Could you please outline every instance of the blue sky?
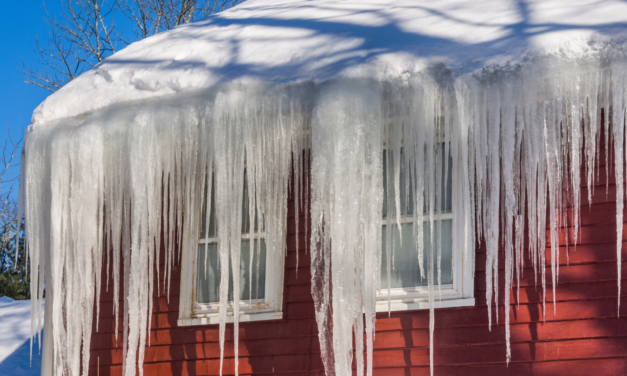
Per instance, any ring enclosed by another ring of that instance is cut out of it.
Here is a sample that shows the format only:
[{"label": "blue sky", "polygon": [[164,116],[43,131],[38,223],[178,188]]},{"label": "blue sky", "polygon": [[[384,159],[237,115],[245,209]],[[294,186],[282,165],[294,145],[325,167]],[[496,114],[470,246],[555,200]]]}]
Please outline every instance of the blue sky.
[{"label": "blue sky", "polygon": [[[37,38],[44,43],[47,39],[47,26],[43,19],[45,13],[42,0],[24,0],[15,2],[5,2],[0,13],[0,145],[4,145],[9,135],[14,142],[23,139],[24,132],[30,123],[32,112],[50,93],[46,90],[24,82],[25,76],[18,71],[23,61],[35,68],[37,55],[34,51]],[[60,8],[60,0],[49,0],[47,6],[50,13],[55,14]],[[19,168],[15,167],[10,172],[12,176],[19,176]],[[7,184],[3,184],[0,188],[3,191],[10,188]],[[17,187],[14,187],[13,194],[17,200]],[[12,163],[19,163],[19,157]]]},{"label": "blue sky", "polygon": [[[20,139],[29,123],[33,111],[50,93],[43,89],[24,83],[24,75],[17,70],[22,66],[22,59],[28,64],[35,67],[37,55],[34,51],[37,36],[44,43],[47,39],[47,26],[43,19],[45,14],[42,0],[24,0],[17,2],[6,2],[0,15],[0,49],[1,53],[0,66],[0,140],[4,141],[7,136],[7,129],[10,129],[11,136],[15,139]],[[58,11],[60,0],[49,0],[46,5],[52,14]]]},{"label": "blue sky", "polygon": [[[7,2],[3,5],[0,17],[0,146],[4,144],[9,135],[13,141],[22,140],[26,129],[30,123],[34,109],[50,95],[49,91],[31,84],[24,83],[25,75],[19,71],[23,61],[33,69],[37,68],[37,59],[38,55],[35,51],[37,38],[45,46],[48,36],[48,26],[44,20],[46,13],[44,9],[44,0],[24,0],[17,2]],[[55,16],[61,13],[61,0],[46,0],[46,6],[50,15]],[[115,21],[120,27],[129,21],[119,14]],[[18,176],[19,168],[13,168],[12,176]],[[8,185],[1,185],[0,190],[4,191]]]}]

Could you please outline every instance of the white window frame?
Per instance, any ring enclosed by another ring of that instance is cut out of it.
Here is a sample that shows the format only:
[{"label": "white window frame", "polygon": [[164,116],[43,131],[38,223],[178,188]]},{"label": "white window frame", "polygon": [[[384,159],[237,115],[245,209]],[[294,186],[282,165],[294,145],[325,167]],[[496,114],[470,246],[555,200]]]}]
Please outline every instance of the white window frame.
[{"label": "white window frame", "polygon": [[[464,226],[457,226],[456,222],[463,219],[452,212],[437,214],[435,220],[453,220],[453,251],[452,270],[453,283],[448,285],[435,286],[434,308],[475,307],[474,286],[474,252],[468,252],[468,260],[463,259],[462,250],[455,247],[456,239],[463,239],[463,234],[459,233]],[[264,301],[254,300],[251,308],[248,300],[240,300],[240,322],[246,322],[283,319],[284,259],[281,250],[285,247],[286,235],[284,230],[280,245],[272,249],[266,247],[266,281]],[[184,252],[181,269],[181,293],[178,326],[206,325],[219,323],[218,311],[220,303],[197,303],[196,296],[198,245],[218,238],[199,240],[194,250]],[[388,288],[376,292],[376,312],[420,310],[429,308],[428,289],[425,285],[415,287],[395,288],[389,289],[390,297],[388,302]],[[228,308],[227,322],[233,322],[233,306],[231,302]],[[413,217],[401,217],[401,223],[414,223]],[[453,197],[456,193],[455,184],[456,174],[454,170],[453,175]],[[249,234],[242,234],[242,240],[249,240]],[[255,234],[255,237],[264,237],[265,233]],[[387,225],[386,220],[382,219],[381,225]]]},{"label": "white window frame", "polygon": [[[434,308],[466,307],[475,305],[474,290],[474,280],[471,267],[463,268],[463,256],[461,250],[452,249],[453,284],[434,286],[435,291]],[[429,309],[428,290],[427,286],[418,286],[416,287],[393,288],[389,289],[390,300],[389,311],[401,311]],[[376,312],[388,312],[388,288],[381,288],[376,295]],[[455,220],[453,213],[443,213],[438,217],[442,220]],[[402,217],[400,223],[415,223],[412,217]],[[453,236],[455,237],[455,223],[453,223]],[[383,277],[385,274],[385,270],[381,271]],[[382,226],[387,224],[384,219]],[[396,221],[390,225],[395,225]],[[422,222],[429,221],[427,219]]]},{"label": "white window frame", "polygon": [[[443,212],[434,216],[434,221],[441,220],[452,220],[453,247],[452,252],[452,271],[453,283],[434,287],[435,292],[434,303],[434,308],[446,308],[475,306],[474,289],[474,252],[468,252],[468,260],[464,260],[462,249],[456,248],[456,239],[463,239],[463,234],[459,233],[462,226],[456,226],[456,222],[461,219],[453,212]],[[399,311],[420,310],[429,308],[428,286],[417,286],[415,287],[393,288],[389,289],[383,288],[376,292],[376,312],[388,312]],[[414,218],[410,216],[402,216],[400,223],[414,223]],[[455,186],[456,174],[454,170],[452,174],[453,196],[455,202],[456,191]],[[429,217],[423,216],[423,223],[429,221]],[[386,220],[382,218],[381,225],[388,225]],[[396,225],[396,221],[392,220],[390,225]],[[386,275],[383,269],[380,274]],[[418,269],[415,273],[421,273]]]},{"label": "white window frame", "polygon": [[[286,237],[284,234],[280,244],[272,249],[266,245],[266,264],[265,299],[239,300],[239,322],[247,322],[283,319],[284,258],[281,251],[285,245]],[[210,325],[219,323],[219,311],[220,303],[197,303],[198,260],[199,244],[219,243],[219,238],[212,238],[198,239],[194,251],[183,251],[189,257],[183,257],[181,268],[181,288],[179,318],[177,324],[181,326]],[[234,323],[233,302],[229,302],[227,310],[227,323]],[[255,239],[262,239],[266,237],[266,232],[252,234]],[[241,234],[241,240],[250,240],[250,233]],[[240,250],[248,253],[248,248]]]}]

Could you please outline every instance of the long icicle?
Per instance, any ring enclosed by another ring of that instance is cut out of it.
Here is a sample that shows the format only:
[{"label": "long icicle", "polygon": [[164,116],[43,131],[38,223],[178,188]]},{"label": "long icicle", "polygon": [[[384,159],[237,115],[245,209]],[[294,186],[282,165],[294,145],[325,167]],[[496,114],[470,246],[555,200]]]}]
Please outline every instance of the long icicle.
[{"label": "long icicle", "polygon": [[[600,134],[606,132],[606,154],[615,164],[618,295],[620,299],[625,153],[626,71],[624,64],[614,63],[607,67],[565,71],[539,61],[520,67],[496,68],[458,77],[441,67],[405,80],[389,81],[346,79],[317,84],[271,85],[225,85],[210,92],[106,109],[41,127],[27,133],[19,199],[25,215],[26,251],[31,260],[32,296],[41,299],[46,285],[51,315],[54,370],[72,375],[88,371],[93,308],[99,309],[103,257],[111,251],[116,338],[118,329],[119,295],[123,296],[123,365],[125,376],[132,376],[143,359],[151,323],[152,291],[163,285],[168,292],[173,268],[198,246],[203,190],[209,169],[214,172],[221,275],[220,298],[220,343],[222,359],[229,311],[228,263],[233,272],[234,358],[238,357],[239,276],[244,170],[247,174],[249,212],[263,232],[267,249],[284,256],[285,219],[291,178],[298,186],[291,192],[300,205],[303,194],[312,215],[311,239],[312,287],[323,360],[328,374],[350,374],[355,334],[358,367],[372,373],[377,293],[380,289],[383,242],[381,207],[387,191],[386,257],[389,273],[394,273],[395,245],[416,242],[417,269],[428,281],[430,356],[433,361],[435,291],[443,277],[443,214],[451,217],[454,249],[462,252],[464,273],[474,273],[474,247],[478,241],[486,241],[486,298],[489,325],[498,318],[499,249],[505,252],[505,311],[507,362],[511,355],[509,340],[509,294],[528,257],[542,288],[542,312],[546,319],[546,265],[550,268],[554,314],[560,262],[560,233],[570,226],[567,247],[579,242],[580,174],[584,165],[589,204],[597,179]],[[402,236],[404,216],[414,220],[412,236]],[[305,175],[308,162],[299,159],[310,153],[311,192]],[[547,224],[550,232],[550,266],[545,259]],[[413,214],[405,206],[410,186],[414,201]],[[162,258],[166,269],[156,275],[164,280],[152,285]],[[450,214],[446,193],[449,183],[453,192]],[[181,302],[181,316],[190,313],[189,302]],[[251,238],[250,259],[259,261]],[[521,247],[526,233],[528,237],[527,255]],[[383,162],[387,167],[386,188],[383,184]],[[40,311],[39,302],[33,302],[33,313]],[[190,281],[180,284],[191,291]]]}]

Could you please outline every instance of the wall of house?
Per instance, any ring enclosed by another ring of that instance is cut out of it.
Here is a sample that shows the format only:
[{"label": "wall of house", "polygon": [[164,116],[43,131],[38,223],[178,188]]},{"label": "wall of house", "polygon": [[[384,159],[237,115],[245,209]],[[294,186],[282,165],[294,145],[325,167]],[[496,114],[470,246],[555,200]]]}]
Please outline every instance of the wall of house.
[{"label": "wall of house", "polygon": [[[613,171],[610,165],[610,184],[606,195],[605,168],[602,164],[590,211],[587,205],[587,190],[582,186],[582,227],[579,245],[574,249],[561,248],[559,280],[555,308],[550,283],[550,267],[547,268],[547,294],[546,317],[543,321],[541,286],[536,286],[532,268],[527,268],[521,278],[519,299],[515,290],[511,293],[514,304],[510,307],[512,360],[508,367],[505,362],[505,337],[503,300],[504,290],[500,290],[499,323],[489,330],[485,298],[485,250],[481,244],[477,249],[475,285],[476,306],[471,308],[437,309],[435,319],[435,375],[596,375],[627,375],[627,298],[622,300],[621,318],[617,317],[617,282],[615,232],[615,188],[613,184]],[[310,292],[309,258],[306,252],[305,215],[301,214],[298,249],[296,243],[293,206],[290,202],[284,296],[284,319],[240,324],[240,374],[323,375],[313,304]],[[180,271],[177,266],[172,277],[172,285],[169,298],[155,294],[149,346],[144,362],[144,375],[217,375],[219,371],[218,325],[190,327],[177,327]],[[376,375],[428,375],[428,311],[410,311],[399,313],[378,313],[374,366]],[[98,331],[94,330],[91,344],[90,375],[122,375],[122,342],[115,342],[111,286],[110,291],[102,293]],[[224,374],[232,374],[234,370],[232,324],[227,326]],[[623,232],[623,279],[627,277],[627,227]],[[627,282],[622,280],[623,297],[627,292]],[[296,271],[296,252],[299,256],[298,275]],[[504,270],[498,274],[503,287]]]}]

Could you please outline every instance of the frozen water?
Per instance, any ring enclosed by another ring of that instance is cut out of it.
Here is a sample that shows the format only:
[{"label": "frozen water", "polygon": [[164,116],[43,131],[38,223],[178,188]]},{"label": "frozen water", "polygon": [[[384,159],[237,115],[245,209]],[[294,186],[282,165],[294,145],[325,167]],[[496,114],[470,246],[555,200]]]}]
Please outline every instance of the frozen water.
[{"label": "frozen water", "polygon": [[[485,240],[487,246],[486,277],[488,305],[498,302],[498,252],[505,252],[505,291],[510,290],[526,259],[530,259],[544,287],[545,212],[549,211],[552,289],[558,278],[560,228],[570,225],[576,242],[579,223],[579,206],[575,204],[569,216],[565,203],[579,202],[579,173],[585,166],[588,186],[592,185],[601,110],[608,109],[616,164],[618,265],[622,225],[626,66],[617,63],[602,69],[555,73],[539,62],[525,66],[455,77],[443,67],[400,81],[345,79],[318,84],[274,85],[230,85],[185,97],[116,107],[28,131],[22,186],[33,275],[33,296],[40,296],[45,282],[53,305],[54,368],[73,375],[88,364],[93,308],[98,299],[102,266],[113,271],[113,292],[119,295],[120,273],[123,269],[125,375],[134,375],[136,363],[142,364],[150,319],[153,289],[169,291],[171,269],[183,249],[195,248],[202,197],[210,171],[214,174],[220,264],[239,265],[243,182],[246,168],[251,218],[259,218],[259,226],[267,233],[266,244],[282,252],[290,174],[303,175],[302,149],[311,149],[312,293],[314,298],[323,358],[328,374],[346,375],[351,372],[354,332],[358,370],[371,370],[375,315],[375,293],[380,288],[382,180],[384,153],[388,156],[388,197],[386,231],[400,231],[401,191],[413,188],[414,222],[430,221],[430,244],[423,249],[423,226],[413,226],[418,260],[428,260],[419,273],[428,280],[431,307],[430,340],[433,344],[435,274],[440,275],[434,222],[440,219],[443,162],[452,172],[454,249],[463,253],[464,268],[473,268],[475,238]],[[163,286],[153,286],[153,266],[158,259],[162,232],[165,243]],[[228,300],[228,268],[221,268],[220,303]],[[220,333],[222,355],[227,311],[222,303]],[[295,179],[297,196],[304,190],[302,179]],[[529,234],[529,246],[523,250],[524,230]],[[509,340],[509,315],[505,315],[506,336]],[[240,268],[232,268],[236,285]],[[239,296],[235,294],[235,318]]]},{"label": "frozen water", "polygon": [[[26,228],[33,265],[35,286],[46,283],[46,294],[53,297],[54,368],[74,376],[82,368],[86,375],[94,304],[98,300],[105,240],[112,270],[114,295],[118,296],[122,268],[124,281],[124,331],[125,375],[134,375],[136,363],[142,364],[152,310],[152,291],[157,288],[169,292],[171,269],[180,257],[180,248],[197,247],[199,211],[200,206],[208,174],[216,172],[217,223],[221,264],[239,265],[241,237],[241,219],[244,166],[248,170],[249,199],[266,236],[266,246],[282,252],[288,188],[293,159],[298,167],[302,148],[301,140],[307,117],[302,108],[309,87],[289,88],[257,85],[252,87],[232,87],[179,101],[113,109],[48,128],[42,133],[30,132],[26,143],[22,186],[28,220]],[[162,232],[165,248],[162,286],[153,285],[153,267],[158,259]],[[226,308],[228,269],[222,268],[220,295],[222,306]],[[51,258],[51,274],[44,273],[44,256]],[[221,344],[223,344],[226,312],[222,309]],[[232,268],[235,283],[239,282],[239,268]]]},{"label": "frozen water", "polygon": [[[283,253],[290,181],[294,180],[295,211],[310,207],[312,289],[322,356],[327,375],[350,376],[354,351],[358,375],[372,375],[376,291],[380,288],[383,193],[387,192],[386,231],[400,231],[403,210],[401,192],[413,189],[413,233],[421,277],[428,281],[430,361],[433,366],[434,305],[441,263],[441,213],[447,199],[442,193],[442,171],[451,171],[452,207],[453,250],[463,254],[463,269],[473,273],[476,242],[486,241],[486,295],[489,323],[498,322],[498,272],[504,266],[505,288],[506,361],[512,357],[509,342],[509,291],[519,279],[525,261],[530,262],[543,289],[543,316],[546,291],[546,228],[550,233],[550,276],[554,293],[559,277],[560,230],[568,228],[576,245],[579,231],[580,174],[583,169],[590,202],[601,133],[615,152],[604,155],[616,164],[617,250],[619,277],[624,200],[626,76],[621,44],[573,56],[577,41],[558,54],[539,57],[532,54],[517,62],[492,64],[470,72],[457,61],[448,65],[423,62],[428,69],[399,69],[398,56],[389,61],[395,75],[380,67],[382,54],[359,62],[356,69],[320,71],[320,66],[288,66],[284,77],[265,76],[233,83],[232,70],[216,76],[211,69],[221,57],[199,47],[195,53],[210,56],[203,80],[193,75],[200,68],[176,71],[180,80],[166,85],[158,77],[164,71],[141,71],[142,63],[119,64],[123,59],[139,56],[152,48],[165,55],[177,51],[170,43],[186,45],[172,36],[196,36],[198,25],[222,28],[214,37],[249,39],[251,30],[231,27],[224,19],[238,20],[259,6],[272,5],[263,12],[280,10],[282,1],[257,1],[200,24],[185,26],[133,46],[67,86],[41,105],[26,136],[20,185],[32,271],[32,295],[41,299],[45,283],[53,347],[52,366],[57,374],[87,374],[93,310],[99,311],[102,268],[112,275],[114,296],[122,296],[124,375],[131,376],[142,367],[151,321],[153,290],[169,295],[172,270],[184,253],[196,248],[205,186],[214,175],[219,265],[232,265],[233,282],[238,285],[241,250],[241,230],[243,195],[247,192],[250,218],[257,218],[268,248]],[[220,356],[222,365],[227,315],[234,315],[235,358],[238,354],[239,294],[234,294],[234,313],[227,312],[229,269],[223,266],[220,277]],[[320,45],[346,48],[347,38],[332,43],[323,36]],[[244,42],[240,49],[252,60],[254,50]],[[363,23],[377,24],[379,15],[369,14]],[[325,1],[332,16],[345,14]],[[405,12],[400,5],[388,17],[399,17]],[[345,19],[357,26],[358,12]],[[32,333],[38,333],[42,322],[34,321]],[[388,187],[383,187],[384,159]],[[319,55],[302,55],[308,63]],[[499,252],[504,254],[505,265],[499,265]],[[42,309],[33,299],[33,313]],[[121,308],[114,302],[116,319]],[[290,10],[296,1],[283,4]],[[244,191],[244,173],[249,187]]]}]

